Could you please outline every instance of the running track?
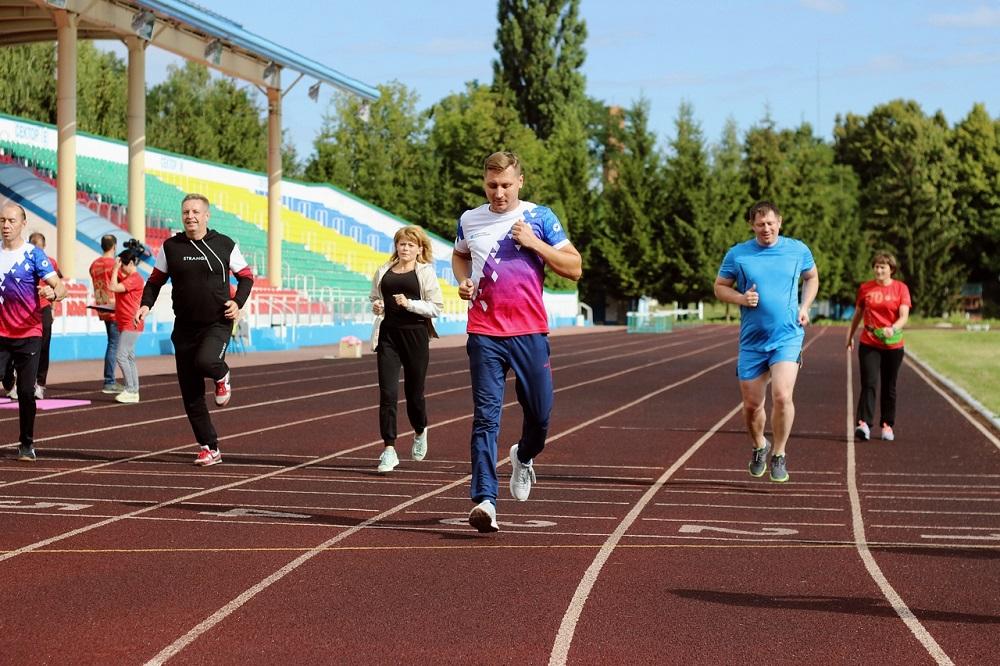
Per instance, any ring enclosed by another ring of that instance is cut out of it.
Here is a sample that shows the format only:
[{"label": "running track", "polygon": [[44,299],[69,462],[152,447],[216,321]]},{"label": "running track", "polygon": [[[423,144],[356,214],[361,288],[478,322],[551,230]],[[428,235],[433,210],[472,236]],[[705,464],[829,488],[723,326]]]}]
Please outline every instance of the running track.
[{"label": "running track", "polygon": [[[427,392],[432,423],[428,458],[420,464],[408,460],[409,436],[399,441],[401,464],[392,475],[378,476],[377,391],[373,357],[248,367],[235,370],[232,405],[214,412],[225,463],[202,470],[191,465],[195,449],[172,376],[144,377],[140,405],[122,406],[80,384],[51,387],[51,396],[93,399],[91,406],[37,414],[38,462],[18,463],[9,444],[0,463],[0,652],[3,663],[453,663],[457,664],[780,663],[996,664],[1000,632],[1000,441],[909,362],[902,367],[897,442],[854,442],[851,421],[858,374],[839,329],[811,328],[796,394],[797,418],[787,453],[791,482],[781,485],[750,478],[734,368],[736,328],[707,326],[656,336],[628,336],[620,331],[552,337],[556,399],[548,447],[537,462],[539,481],[527,503],[511,501],[502,475],[498,535],[479,535],[467,525],[470,401],[464,349],[434,347]],[[501,441],[511,443],[521,418],[510,386]],[[16,412],[0,411],[8,443],[17,431]],[[501,474],[508,473],[507,446],[501,446]]]}]

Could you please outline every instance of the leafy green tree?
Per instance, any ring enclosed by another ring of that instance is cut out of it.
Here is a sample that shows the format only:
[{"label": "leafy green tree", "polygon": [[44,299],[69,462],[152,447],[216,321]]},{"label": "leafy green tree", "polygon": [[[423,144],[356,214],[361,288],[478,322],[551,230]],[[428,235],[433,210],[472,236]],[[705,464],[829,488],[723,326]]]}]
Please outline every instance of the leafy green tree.
[{"label": "leafy green tree", "polygon": [[653,219],[655,238],[663,259],[663,270],[659,283],[653,291],[662,300],[695,301],[711,295],[717,257],[709,255],[711,223],[707,215],[707,203],[709,172],[707,147],[700,127],[696,120],[690,103],[681,102],[675,122],[676,135],[669,142],[670,151],[665,161],[664,206]]},{"label": "leafy green tree", "polygon": [[4,82],[0,94],[0,112],[44,123],[55,124],[56,116],[55,47],[53,43],[6,46],[0,49],[0,78]]},{"label": "leafy green tree", "polygon": [[512,150],[521,158],[525,176],[525,186],[521,193],[522,198],[543,203],[547,202],[552,190],[545,176],[549,169],[545,147],[532,130],[521,123],[510,96],[475,82],[468,82],[464,92],[450,95],[433,106],[430,111],[434,123],[427,137],[428,150],[434,157],[434,186],[431,190],[433,214],[427,221],[431,229],[446,238],[454,238],[458,217],[465,211],[485,203],[483,188],[483,163],[487,156],[498,150]]},{"label": "leafy green tree", "polygon": [[433,171],[433,162],[426,146],[426,115],[416,111],[417,94],[397,82],[379,86],[380,97],[363,111],[361,101],[354,95],[339,94],[332,101],[332,111],[325,116],[322,129],[314,144],[315,152],[306,169],[307,178],[317,182],[329,182],[414,223],[426,225],[432,216],[430,192],[440,176]]},{"label": "leafy green tree", "polygon": [[733,245],[749,238],[749,229],[744,217],[751,201],[743,165],[742,149],[735,121],[731,118],[726,121],[720,142],[710,149],[711,158],[709,176],[706,185],[706,218],[708,222],[709,256],[714,258],[711,277],[713,284],[717,269],[726,251]]},{"label": "leafy green tree", "polygon": [[649,102],[641,100],[628,109],[614,109],[608,128],[608,141],[605,160],[605,179],[600,211],[585,252],[589,265],[586,272],[594,271],[585,283],[587,298],[602,304],[608,296],[629,300],[652,294],[650,290],[662,284],[662,245],[656,237],[656,219],[661,215],[664,188],[663,159],[656,147],[656,137],[649,129]]},{"label": "leafy green tree", "polygon": [[956,218],[955,188],[956,154],[949,142],[949,130],[943,116],[927,117],[915,101],[896,100],[876,107],[865,117],[849,114],[835,122],[836,151],[839,161],[852,167],[859,178],[861,215],[875,245],[892,250],[900,260],[902,275],[912,292],[915,311],[938,316],[950,310],[968,269],[954,259],[963,242],[963,222]]},{"label": "leafy green tree", "polygon": [[81,130],[105,137],[121,140],[127,140],[127,67],[125,61],[113,53],[98,49],[92,41],[81,41],[78,46],[77,63],[77,107],[78,125]]},{"label": "leafy green tree", "polygon": [[579,0],[498,0],[498,27],[495,47],[499,58],[494,61],[494,87],[499,90],[508,89],[514,93],[517,108],[522,119],[544,141],[555,132],[559,120],[566,108],[578,105],[585,97],[585,79],[580,70],[585,58],[583,45],[587,35],[585,23],[579,16]]},{"label": "leafy green tree", "polygon": [[178,153],[242,168],[260,171],[265,169],[267,152],[267,131],[262,109],[248,91],[229,78],[212,79],[207,67],[187,61],[183,67],[169,66],[167,80],[150,88],[147,98],[147,142],[151,146]]},{"label": "leafy green tree", "polygon": [[956,154],[956,222],[965,227],[965,241],[960,256],[968,271],[969,280],[979,282],[996,281],[1000,270],[1000,135],[1000,124],[991,119],[983,105],[977,103],[966,117],[953,128],[951,142]]}]

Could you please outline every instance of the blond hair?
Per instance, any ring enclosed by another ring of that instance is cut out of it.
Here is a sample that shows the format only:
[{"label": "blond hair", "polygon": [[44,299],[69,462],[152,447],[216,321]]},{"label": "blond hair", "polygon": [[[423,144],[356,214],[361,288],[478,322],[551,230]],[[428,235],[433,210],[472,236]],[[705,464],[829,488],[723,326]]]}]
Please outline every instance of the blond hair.
[{"label": "blond hair", "polygon": [[484,163],[484,175],[491,171],[502,172],[510,167],[514,168],[517,175],[521,175],[522,171],[519,157],[514,153],[510,151],[502,151],[494,153],[487,157]]},{"label": "blond hair", "polygon": [[398,254],[396,248],[396,244],[402,240],[410,241],[418,245],[420,249],[416,260],[421,263],[433,263],[432,250],[430,244],[430,240],[423,228],[417,225],[410,225],[401,228],[394,234],[393,241],[393,248],[391,256],[391,261],[398,261]]}]

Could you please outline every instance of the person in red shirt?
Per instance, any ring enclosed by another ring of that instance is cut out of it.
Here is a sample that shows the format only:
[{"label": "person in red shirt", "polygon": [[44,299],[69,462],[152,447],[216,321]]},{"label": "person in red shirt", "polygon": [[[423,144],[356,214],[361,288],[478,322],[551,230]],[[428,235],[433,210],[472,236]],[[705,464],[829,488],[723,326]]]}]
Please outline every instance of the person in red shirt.
[{"label": "person in red shirt", "polygon": [[881,439],[888,441],[894,440],[897,376],[904,357],[903,328],[907,323],[912,304],[908,288],[903,282],[893,279],[898,267],[894,255],[880,251],[874,256],[872,264],[875,279],[861,284],[857,295],[856,310],[849,329],[846,344],[848,351],[853,349],[855,332],[863,319],[864,327],[860,337],[858,350],[861,379],[861,388],[856,415],[857,424],[855,435],[858,439],[869,440],[874,416],[876,386],[881,381],[880,403]]},{"label": "person in red shirt", "polygon": [[122,390],[122,386],[115,381],[115,365],[119,334],[115,321],[115,296],[109,289],[111,274],[115,261],[115,252],[117,245],[117,237],[111,233],[101,237],[102,256],[94,260],[89,269],[93,284],[95,303],[99,306],[98,317],[106,326],[107,342],[104,360],[104,382],[102,392],[106,394],[116,394]]},{"label": "person in red shirt", "polygon": [[138,272],[137,265],[139,257],[138,252],[130,248],[125,250],[116,258],[111,275],[109,289],[116,296],[115,323],[119,333],[116,360],[122,371],[125,383],[124,389],[115,396],[115,400],[121,403],[132,404],[139,402],[139,383],[138,372],[135,360],[135,347],[138,337],[144,329],[144,322],[136,319],[144,286],[142,276]]}]

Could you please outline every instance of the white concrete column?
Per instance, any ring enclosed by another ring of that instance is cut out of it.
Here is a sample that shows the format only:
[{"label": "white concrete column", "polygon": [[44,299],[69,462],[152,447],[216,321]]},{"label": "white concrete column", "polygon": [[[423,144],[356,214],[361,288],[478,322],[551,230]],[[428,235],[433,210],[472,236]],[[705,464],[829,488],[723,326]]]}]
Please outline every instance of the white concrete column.
[{"label": "white concrete column", "polygon": [[128,49],[127,133],[128,137],[128,230],[131,235],[145,243],[146,208],[145,175],[145,115],[146,111],[145,70],[145,56],[146,42],[138,37],[129,36],[125,39]]},{"label": "white concrete column", "polygon": [[270,283],[276,287],[282,287],[282,261],[281,242],[283,234],[283,227],[281,217],[281,187],[282,169],[281,146],[282,135],[281,126],[281,103],[280,74],[275,74],[274,87],[267,88],[268,102],[268,155],[267,162],[268,184],[268,259],[267,276]]},{"label": "white concrete column", "polygon": [[77,123],[76,87],[77,33],[78,16],[68,12],[59,10],[53,12],[57,28],[57,228],[57,260],[64,275],[75,279],[76,207],[77,178],[75,138]]}]

